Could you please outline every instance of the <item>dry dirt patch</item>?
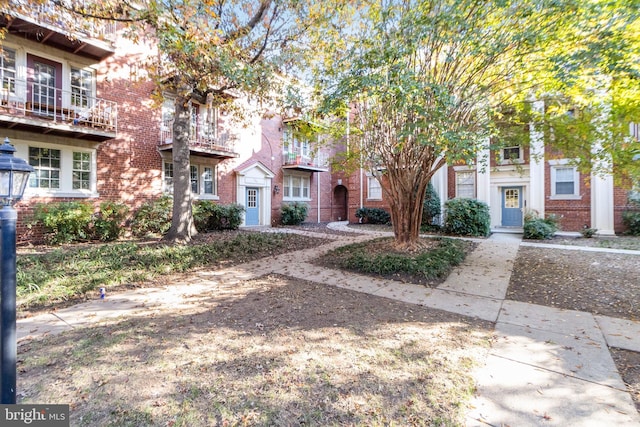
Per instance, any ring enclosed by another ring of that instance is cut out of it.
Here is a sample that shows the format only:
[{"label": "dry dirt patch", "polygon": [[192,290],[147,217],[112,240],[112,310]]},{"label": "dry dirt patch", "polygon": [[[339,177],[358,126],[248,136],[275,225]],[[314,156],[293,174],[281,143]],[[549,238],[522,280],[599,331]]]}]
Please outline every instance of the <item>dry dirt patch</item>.
[{"label": "dry dirt patch", "polygon": [[523,246],[519,249],[512,274],[507,299],[573,310],[586,311],[591,313],[640,321],[640,255],[540,248]]},{"label": "dry dirt patch", "polygon": [[70,403],[72,425],[210,426],[215,425],[462,425],[465,403],[474,388],[470,370],[485,357],[492,328],[490,323],[369,295],[278,276],[269,276],[232,286],[221,285],[188,309],[177,311],[167,307],[150,310],[148,318],[122,320],[35,341],[22,346],[19,351],[19,402]]}]

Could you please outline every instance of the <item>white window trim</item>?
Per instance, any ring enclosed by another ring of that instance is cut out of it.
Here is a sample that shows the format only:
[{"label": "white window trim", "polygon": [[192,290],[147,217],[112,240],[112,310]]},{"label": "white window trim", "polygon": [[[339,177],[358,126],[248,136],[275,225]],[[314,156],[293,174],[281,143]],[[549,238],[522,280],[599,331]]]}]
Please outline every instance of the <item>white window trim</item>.
[{"label": "white window trim", "polygon": [[454,166],[454,178],[455,192],[456,198],[460,197],[458,189],[458,173],[472,173],[473,177],[473,192],[474,196],[473,198],[477,197],[477,179],[476,168],[473,166],[469,166],[463,165],[465,166]]},{"label": "white window trim", "polygon": [[[382,200],[382,193],[383,195],[382,189],[382,185],[377,177],[372,174],[367,174],[367,200]],[[371,188],[371,184],[372,180],[374,180],[378,183],[378,187],[375,189],[379,191],[379,195],[372,195]]]},{"label": "white window trim", "polygon": [[[524,150],[522,145],[518,146],[514,145],[507,147],[502,147],[499,152],[499,159],[498,164],[501,165],[524,164]],[[519,148],[519,158],[515,160],[509,159],[504,157],[504,149],[517,148],[515,147]]]},{"label": "white window trim", "polygon": [[[550,170],[550,188],[551,186],[550,200],[581,200],[582,198],[580,191],[580,174],[577,167],[573,161],[569,159],[559,159],[557,160],[549,160]],[[574,194],[562,194],[560,195],[556,194],[556,172],[557,168],[567,168],[569,167],[573,168],[574,172]]]},{"label": "white window trim", "polygon": [[[59,150],[61,154],[60,165],[60,189],[33,188],[27,185],[24,195],[25,199],[37,197],[70,198],[96,198],[100,196],[97,190],[97,155],[95,149],[74,146],[50,144],[32,141],[23,141],[13,140],[16,151],[15,155],[28,161],[29,157],[29,147],[33,147]],[[73,189],[73,152],[78,152],[89,153],[91,156],[90,189]]]},{"label": "white window trim", "polygon": [[308,183],[308,189],[309,197],[303,197],[283,196],[283,201],[303,201],[307,202],[312,201],[311,194],[311,173],[300,172],[296,171],[287,171],[283,176],[283,195],[284,193],[284,187],[289,186],[287,180],[294,176],[298,177],[302,179],[306,179]]},{"label": "white window trim", "polygon": [[[218,192],[219,190],[219,186],[217,169],[217,165],[196,163],[192,162],[189,165],[198,169],[198,187],[199,193],[191,193],[195,200],[212,200],[216,201],[220,199]],[[213,185],[214,193],[212,194],[204,193],[204,167],[210,167],[213,171]],[[162,189],[164,193],[173,193],[173,188],[167,188],[165,173],[165,163],[171,164],[174,162],[168,161],[163,161],[162,168]],[[191,178],[189,186],[191,189]],[[174,174],[175,176],[175,169]]]}]

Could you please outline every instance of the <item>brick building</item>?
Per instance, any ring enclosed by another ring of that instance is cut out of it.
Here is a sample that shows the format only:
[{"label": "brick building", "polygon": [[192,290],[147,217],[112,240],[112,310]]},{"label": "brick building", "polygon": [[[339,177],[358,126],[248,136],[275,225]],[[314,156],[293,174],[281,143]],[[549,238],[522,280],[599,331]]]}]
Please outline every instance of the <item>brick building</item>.
[{"label": "brick building", "polygon": [[[9,137],[16,148],[16,155],[28,161],[37,170],[30,177],[24,199],[16,207],[20,211],[18,232],[22,239],[30,238],[23,221],[38,203],[77,200],[99,203],[105,200],[124,202],[133,210],[149,199],[171,192],[173,179],[172,142],[173,101],[170,94],[165,94],[165,102],[159,105],[152,95],[155,88],[141,64],[157,56],[154,41],[142,39],[135,44],[120,34],[114,24],[101,22],[82,26],[76,31],[51,19],[46,13],[26,16],[10,11],[11,19],[4,15],[0,18],[0,26],[7,29],[0,58],[0,138]],[[353,174],[329,171],[327,159],[336,151],[295,136],[293,130],[301,117],[284,118],[269,112],[255,115],[245,124],[237,124],[223,112],[211,107],[207,99],[195,98],[191,107],[191,180],[193,197],[223,203],[238,203],[246,207],[243,226],[279,224],[281,204],[297,201],[307,203],[309,208],[308,222],[344,220],[356,221],[355,212],[360,207],[387,207],[380,183],[365,169]],[[555,213],[561,215],[564,230],[581,230],[586,224],[607,235],[622,230],[621,213],[627,202],[626,191],[614,186],[612,177],[583,176],[564,159],[540,159],[521,147],[509,147],[491,158],[491,167],[484,170],[475,166],[451,166],[438,172],[432,181],[442,201],[454,197],[475,197],[488,203],[491,208],[492,227],[521,227],[524,209],[535,209],[540,215]],[[532,134],[531,148],[544,157],[544,144]]]},{"label": "brick building", "polygon": [[[102,22],[85,23],[74,30],[67,23],[57,22],[43,5],[40,13],[25,15],[12,11],[0,18],[0,26],[7,29],[0,59],[0,136],[7,137],[16,148],[16,156],[26,160],[37,170],[31,175],[23,200],[15,206],[19,212],[18,235],[23,240],[31,238],[24,223],[37,204],[64,201],[89,201],[97,205],[106,199],[126,203],[132,211],[146,201],[171,192],[173,175],[172,146],[173,100],[170,94],[164,94],[165,101],[160,106],[153,96],[155,87],[146,74],[143,64],[157,56],[154,41],[142,39],[134,43],[122,36],[114,24]],[[236,202],[247,207],[243,225],[276,225],[280,220],[280,208],[283,203],[298,201],[309,204],[308,221],[330,221],[334,215],[334,195],[328,190],[331,180],[326,163],[328,156],[325,149],[318,149],[313,142],[296,139],[290,129],[299,118],[287,119],[265,112],[249,119],[248,124],[236,124],[222,111],[212,108],[208,100],[194,98],[191,107],[191,132],[190,149],[192,194],[194,198],[227,203]]]},{"label": "brick building", "polygon": [[[525,212],[534,211],[541,217],[551,214],[558,215],[561,229],[565,231],[579,231],[586,227],[596,228],[599,235],[610,235],[623,232],[622,213],[628,206],[628,190],[615,184],[612,175],[584,174],[569,160],[555,153],[544,152],[546,148],[541,134],[531,128],[529,147],[517,146],[503,148],[498,152],[492,152],[487,149],[478,153],[475,164],[448,166],[439,170],[431,180],[443,204],[446,200],[458,197],[477,198],[490,206],[491,228],[495,230],[522,229]],[[349,209],[349,220],[353,222],[358,220],[355,216],[356,209],[362,206],[389,208],[378,181],[364,169],[348,177]],[[638,125],[631,125],[632,136],[638,138]],[[489,159],[488,167],[478,167],[482,159]]]}]

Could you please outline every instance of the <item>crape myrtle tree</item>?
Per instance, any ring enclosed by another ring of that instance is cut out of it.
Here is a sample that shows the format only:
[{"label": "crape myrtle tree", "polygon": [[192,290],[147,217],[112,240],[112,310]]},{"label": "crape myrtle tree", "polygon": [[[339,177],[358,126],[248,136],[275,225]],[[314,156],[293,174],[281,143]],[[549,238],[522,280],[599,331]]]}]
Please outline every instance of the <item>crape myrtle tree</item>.
[{"label": "crape myrtle tree", "polygon": [[[584,73],[587,63],[596,64],[599,60],[594,53],[595,45],[583,40],[580,44],[569,45],[587,34],[597,41],[605,25],[598,21],[604,12],[597,7],[588,9],[590,21],[580,22],[587,7],[576,1],[553,1],[401,0],[397,1],[360,1],[341,11],[355,18],[342,27],[334,26],[317,39],[327,54],[316,62],[317,91],[323,99],[323,113],[343,114],[349,110],[351,127],[349,155],[368,171],[384,179],[385,198],[389,201],[396,245],[400,249],[411,250],[417,246],[426,188],[433,175],[447,164],[473,164],[479,151],[498,139],[501,128],[528,130],[528,126],[518,126],[532,119],[531,101],[548,94],[560,93],[570,85],[574,74],[565,69],[569,54],[573,60],[571,72]],[[525,139],[525,132],[511,132],[510,137]],[[618,22],[614,16],[609,21]]]},{"label": "crape myrtle tree", "polygon": [[305,51],[301,49],[304,32],[328,10],[313,7],[313,2],[289,0],[145,0],[130,2],[119,0],[107,0],[96,2],[69,0],[54,0],[59,7],[86,18],[115,20],[128,25],[127,35],[133,38],[149,33],[154,34],[157,43],[161,64],[154,76],[160,93],[166,91],[175,94],[175,112],[172,149],[174,172],[172,225],[165,239],[177,242],[188,242],[196,232],[193,221],[189,172],[190,102],[194,99],[206,99],[211,106],[225,108],[241,118],[250,112],[243,108],[236,98],[251,98],[254,104],[265,102],[270,105],[282,98],[277,96],[286,91],[282,72],[291,73],[305,56]]}]

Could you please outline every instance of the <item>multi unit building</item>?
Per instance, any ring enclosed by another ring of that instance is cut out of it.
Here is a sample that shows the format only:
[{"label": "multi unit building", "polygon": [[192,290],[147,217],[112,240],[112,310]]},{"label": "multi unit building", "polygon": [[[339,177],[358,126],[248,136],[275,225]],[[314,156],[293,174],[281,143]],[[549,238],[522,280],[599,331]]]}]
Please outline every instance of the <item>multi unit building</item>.
[{"label": "multi unit building", "polygon": [[[18,230],[22,239],[31,238],[23,221],[38,203],[79,200],[95,202],[110,200],[126,203],[133,211],[144,202],[171,191],[173,178],[172,149],[173,99],[166,93],[162,104],[153,96],[156,88],[146,74],[143,64],[156,54],[153,40],[133,43],[118,32],[114,24],[103,22],[84,23],[76,29],[55,20],[43,5],[42,14],[10,11],[0,17],[0,27],[6,28],[0,59],[0,138],[8,137],[17,150],[16,154],[34,167],[24,198],[17,206],[21,220]],[[330,171],[327,160],[336,151],[294,136],[299,117],[282,117],[268,112],[256,116],[246,125],[233,125],[225,112],[212,107],[208,100],[195,98],[191,106],[191,185],[194,198],[245,205],[244,226],[268,226],[280,223],[280,209],[283,203],[299,201],[309,204],[309,222],[344,220],[356,221],[355,212],[359,207],[387,207],[380,183],[365,170],[352,174]],[[626,203],[626,192],[615,187],[610,177],[583,176],[565,160],[537,160],[521,147],[508,147],[485,169],[468,166],[453,166],[439,172],[433,180],[442,201],[454,197],[475,197],[490,203],[493,227],[521,227],[524,208],[533,209],[541,214],[556,213],[563,216],[563,227],[577,231],[587,224],[607,234],[622,230],[620,214]],[[545,150],[542,141],[536,141],[530,149]]]}]

